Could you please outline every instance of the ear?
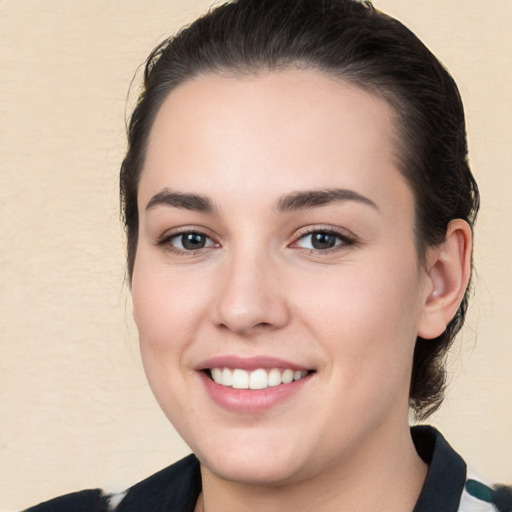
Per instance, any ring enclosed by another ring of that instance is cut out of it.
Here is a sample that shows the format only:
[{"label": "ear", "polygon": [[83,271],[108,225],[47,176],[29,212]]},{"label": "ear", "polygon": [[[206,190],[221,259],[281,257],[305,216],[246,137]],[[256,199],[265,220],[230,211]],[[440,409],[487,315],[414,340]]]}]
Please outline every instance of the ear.
[{"label": "ear", "polygon": [[418,336],[427,339],[435,338],[444,332],[448,323],[453,319],[467,288],[471,274],[472,236],[471,229],[467,222],[461,219],[454,219],[448,226],[445,240],[441,245],[430,249],[427,258],[428,283],[423,304],[423,309],[418,328]]}]

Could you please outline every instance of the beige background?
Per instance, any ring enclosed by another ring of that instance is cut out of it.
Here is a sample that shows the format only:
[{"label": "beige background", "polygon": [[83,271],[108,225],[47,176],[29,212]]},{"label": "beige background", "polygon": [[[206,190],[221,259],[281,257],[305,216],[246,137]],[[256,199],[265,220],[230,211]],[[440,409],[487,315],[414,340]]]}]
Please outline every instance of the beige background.
[{"label": "beige background", "polygon": [[[127,287],[123,282],[123,237],[118,218],[117,172],[124,148],[125,97],[133,73],[158,41],[206,9],[208,0],[0,0],[0,510],[16,510],[64,492],[95,486],[124,488],[188,452],[157,407],[141,370]],[[472,166],[481,186],[483,206],[477,230],[477,293],[462,339],[455,347],[451,363],[452,383],[445,405],[433,421],[480,474],[512,483],[512,262],[512,214],[508,198],[512,187],[510,121],[512,114],[512,44],[509,21],[512,16],[512,2],[505,0],[376,0],[376,5],[407,23],[450,68],[460,86],[466,104]]]}]

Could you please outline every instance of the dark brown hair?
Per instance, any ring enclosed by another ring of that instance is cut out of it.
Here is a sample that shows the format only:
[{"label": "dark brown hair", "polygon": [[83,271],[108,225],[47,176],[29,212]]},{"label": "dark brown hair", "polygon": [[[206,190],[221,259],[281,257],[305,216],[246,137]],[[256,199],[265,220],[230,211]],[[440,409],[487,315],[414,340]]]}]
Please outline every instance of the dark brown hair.
[{"label": "dark brown hair", "polygon": [[[169,93],[177,86],[201,74],[217,72],[239,74],[290,68],[312,68],[354,84],[386,100],[395,111],[400,170],[408,181],[415,198],[415,223],[418,254],[421,262],[427,247],[438,245],[444,240],[449,221],[457,218],[465,219],[472,227],[479,207],[478,188],[468,166],[464,111],[458,90],[452,77],[421,41],[400,22],[374,9],[371,3],[354,0],[238,0],[219,6],[158,46],[147,59],[142,90],[128,127],[128,150],[121,167],[120,186],[122,212],[127,234],[127,253],[128,275],[131,281],[138,238],[137,190],[149,134],[157,112]],[[418,417],[425,418],[442,403],[445,384],[444,358],[456,334],[463,325],[470,291],[466,291],[460,307],[444,333],[434,340],[417,339],[415,350],[410,391],[410,404]]]}]

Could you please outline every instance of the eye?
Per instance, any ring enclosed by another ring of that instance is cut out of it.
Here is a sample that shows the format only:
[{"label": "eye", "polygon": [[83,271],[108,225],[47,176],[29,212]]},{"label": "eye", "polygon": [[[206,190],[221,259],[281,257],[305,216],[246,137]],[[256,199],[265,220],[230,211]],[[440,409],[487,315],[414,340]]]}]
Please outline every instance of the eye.
[{"label": "eye", "polygon": [[317,230],[304,234],[295,242],[294,246],[316,251],[326,251],[340,246],[353,245],[354,240],[343,234],[337,232],[326,230]]},{"label": "eye", "polygon": [[204,249],[218,247],[217,243],[204,233],[193,231],[188,231],[186,232],[182,232],[169,235],[157,242],[157,245],[163,246],[168,250],[179,254],[184,253],[190,253]]}]

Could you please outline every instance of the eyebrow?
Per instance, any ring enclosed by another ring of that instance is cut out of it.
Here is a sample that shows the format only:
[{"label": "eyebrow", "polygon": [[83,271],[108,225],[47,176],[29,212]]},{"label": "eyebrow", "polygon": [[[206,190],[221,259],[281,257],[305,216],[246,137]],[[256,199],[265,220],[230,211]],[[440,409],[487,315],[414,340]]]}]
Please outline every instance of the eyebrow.
[{"label": "eyebrow", "polygon": [[[298,191],[282,196],[277,203],[276,209],[278,213],[283,213],[298,210],[303,210],[326,205],[335,202],[345,202],[352,201],[364,204],[372,207],[378,210],[377,205],[373,201],[357,192],[349,189],[326,189]],[[197,194],[172,191],[166,188],[151,198],[146,207],[146,211],[154,208],[158,206],[167,206],[201,212],[210,213],[218,211],[209,197]]]},{"label": "eyebrow", "polygon": [[377,205],[370,199],[353,190],[333,188],[335,189],[327,189],[300,191],[294,192],[281,197],[277,204],[277,212],[287,212],[297,210],[302,210],[321,206],[336,202],[342,202],[353,201],[370,206],[378,210]]},{"label": "eyebrow", "polygon": [[151,198],[146,207],[146,211],[154,208],[158,206],[167,206],[201,212],[210,213],[217,211],[211,200],[207,196],[189,193],[175,192],[165,188]]}]

